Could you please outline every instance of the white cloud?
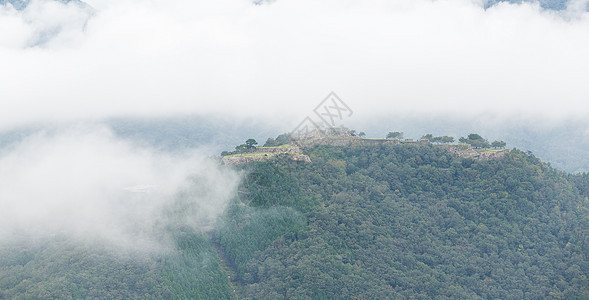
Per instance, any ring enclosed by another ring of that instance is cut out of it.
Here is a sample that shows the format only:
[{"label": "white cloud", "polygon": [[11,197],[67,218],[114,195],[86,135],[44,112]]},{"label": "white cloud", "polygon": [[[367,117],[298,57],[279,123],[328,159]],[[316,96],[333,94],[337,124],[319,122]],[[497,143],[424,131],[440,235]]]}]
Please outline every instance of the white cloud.
[{"label": "white cloud", "polygon": [[[40,0],[22,12],[2,8],[0,15],[0,30],[0,128],[39,120],[90,119],[124,115],[164,115],[187,113],[223,113],[292,119],[294,125],[333,89],[356,111],[356,116],[369,116],[374,113],[391,112],[529,113],[557,117],[572,114],[587,114],[589,107],[586,103],[589,60],[589,16],[578,2],[562,12],[547,11],[532,3],[517,5],[503,3],[484,10],[482,1],[456,0],[339,1],[331,0],[281,0],[268,5],[256,6],[245,0],[202,1],[158,0],[88,1],[94,9],[91,15],[87,9]],[[58,34],[40,46],[30,42],[53,28],[59,28]]]},{"label": "white cloud", "polygon": [[74,46],[72,43],[83,38],[83,32],[86,23],[93,13],[92,9],[86,5],[79,5],[74,2],[67,4],[55,1],[46,1],[32,0],[24,11],[18,11],[9,5],[4,6],[0,6],[0,23],[3,29],[0,33],[0,47],[19,49],[36,46],[43,46],[48,45],[56,48]]},{"label": "white cloud", "polygon": [[[137,249],[150,248],[156,249],[165,245],[165,225],[173,221],[188,226],[210,225],[224,209],[226,204],[234,195],[239,179],[238,174],[220,167],[197,152],[173,155],[135,146],[116,138],[106,129],[93,127],[78,127],[78,128],[34,135],[0,153],[0,242],[15,235],[31,238],[39,238],[62,234],[73,235],[79,238],[106,243],[117,248]],[[181,216],[172,216],[177,206],[180,200],[184,208]]]}]

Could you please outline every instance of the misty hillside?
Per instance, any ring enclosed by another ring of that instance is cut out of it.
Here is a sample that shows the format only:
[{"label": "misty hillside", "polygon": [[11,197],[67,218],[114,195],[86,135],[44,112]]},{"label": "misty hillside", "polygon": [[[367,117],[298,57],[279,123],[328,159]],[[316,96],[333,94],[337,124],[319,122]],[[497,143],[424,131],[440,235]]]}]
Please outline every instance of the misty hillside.
[{"label": "misty hillside", "polygon": [[0,298],[55,298],[292,299],[393,299],[404,298],[427,299],[586,299],[589,295],[589,239],[589,176],[571,175],[554,169],[530,154],[515,150],[501,158],[486,160],[465,159],[430,144],[409,143],[374,146],[308,146],[303,149],[312,162],[296,161],[283,157],[237,166],[245,176],[217,223],[210,225],[192,222],[207,206],[195,200],[206,192],[203,178],[194,177],[192,192],[179,194],[151,229],[171,243],[162,251],[123,251],[64,232],[31,241],[24,236],[0,244]]}]

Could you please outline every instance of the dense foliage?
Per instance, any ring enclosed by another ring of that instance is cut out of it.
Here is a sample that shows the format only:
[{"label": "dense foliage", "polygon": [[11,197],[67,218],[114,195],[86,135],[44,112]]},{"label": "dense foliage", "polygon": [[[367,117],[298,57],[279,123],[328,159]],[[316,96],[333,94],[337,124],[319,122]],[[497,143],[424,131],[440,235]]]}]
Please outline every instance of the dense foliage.
[{"label": "dense foliage", "polygon": [[279,207],[273,207],[266,209],[258,209],[241,205],[237,205],[229,210],[225,218],[224,226],[219,229],[215,239],[224,250],[229,259],[233,262],[236,269],[238,278],[243,279],[246,264],[255,256],[256,251],[264,250],[267,247],[274,241],[278,239],[295,237],[307,222],[302,215],[302,214],[291,208]]},{"label": "dense foliage", "polygon": [[391,299],[404,298],[427,299],[585,299],[589,298],[589,174],[572,175],[555,170],[532,155],[516,150],[499,159],[479,160],[458,158],[439,148],[424,144],[379,145],[350,147],[318,146],[304,149],[312,159],[311,163],[293,161],[286,156],[242,166],[246,174],[236,199],[231,203],[211,235],[205,235],[185,226],[192,207],[181,201],[168,212],[170,219],[165,227],[172,244],[169,250],[152,253],[118,251],[95,242],[87,242],[65,235],[32,241],[25,238],[0,245],[0,298],[35,299],[97,298],[102,299],[223,299],[236,298],[267,299]]},{"label": "dense foliage", "polygon": [[24,241],[16,243],[5,244],[0,247],[0,299],[147,299],[229,299],[231,294],[226,276],[219,266],[219,258],[217,252],[212,248],[210,239],[203,235],[186,230],[177,232],[175,239],[176,246],[166,252],[157,254],[113,249],[97,243],[88,243],[69,237],[55,237],[42,241]]},{"label": "dense foliage", "polygon": [[[588,223],[587,177],[567,175],[551,168],[533,156],[516,150],[502,159],[484,161],[456,158],[440,149],[422,145],[384,145],[353,148],[318,146],[308,150],[313,162],[309,164],[285,160],[269,161],[253,165],[244,186],[249,192],[241,194],[243,201],[259,208],[294,207],[304,215],[308,224],[301,230],[299,222],[290,222],[298,227],[290,232],[283,221],[279,230],[257,236],[238,219],[231,232],[220,231],[217,236],[240,270],[239,281],[244,298],[285,298],[421,298],[584,299],[589,297]],[[248,242],[258,247],[244,249],[247,255],[240,257],[234,245]],[[268,236],[277,236],[279,232],[287,232],[268,245]]]}]

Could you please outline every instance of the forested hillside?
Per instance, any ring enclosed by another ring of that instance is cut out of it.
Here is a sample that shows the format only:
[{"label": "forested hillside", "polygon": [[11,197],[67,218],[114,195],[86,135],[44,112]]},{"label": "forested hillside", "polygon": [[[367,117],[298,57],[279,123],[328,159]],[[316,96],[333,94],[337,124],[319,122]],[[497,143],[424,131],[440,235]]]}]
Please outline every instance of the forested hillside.
[{"label": "forested hillside", "polygon": [[426,145],[384,145],[349,148],[319,145],[307,150],[313,163],[305,163],[288,160],[273,160],[246,166],[248,173],[240,199],[249,206],[237,205],[226,214],[225,226],[217,231],[216,238],[238,271],[238,281],[242,286],[241,297],[273,299],[288,298],[421,298],[471,299],[476,298],[517,299],[587,299],[589,295],[589,262],[587,176],[573,176],[554,170],[530,154],[516,150],[503,158],[484,161],[457,158],[442,150]]},{"label": "forested hillside", "polygon": [[231,294],[226,276],[220,268],[218,255],[211,246],[211,240],[206,236],[189,231],[179,231],[175,237],[176,246],[168,252],[154,254],[114,251],[97,243],[85,243],[73,238],[63,237],[55,237],[42,241],[13,243],[0,245],[0,299],[224,299],[229,299]]},{"label": "forested hillside", "polygon": [[[321,145],[304,148],[312,162],[294,161],[285,156],[265,161],[240,165],[244,175],[240,190],[212,231],[204,232],[171,219],[166,229],[173,244],[169,250],[157,252],[122,252],[64,235],[50,236],[33,242],[24,238],[0,245],[0,298],[11,299],[106,299],[231,299],[520,299],[589,299],[589,199],[589,174],[572,175],[553,169],[529,153],[515,150],[501,158],[486,160],[465,159],[430,144],[407,143],[348,147]],[[179,210],[172,218],[187,217]]]}]

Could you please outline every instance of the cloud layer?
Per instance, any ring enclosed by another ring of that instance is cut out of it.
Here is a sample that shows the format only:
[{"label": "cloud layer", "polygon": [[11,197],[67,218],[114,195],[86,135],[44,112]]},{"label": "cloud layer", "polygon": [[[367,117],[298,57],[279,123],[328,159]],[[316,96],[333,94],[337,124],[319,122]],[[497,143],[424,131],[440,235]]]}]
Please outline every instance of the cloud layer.
[{"label": "cloud layer", "polygon": [[210,225],[223,210],[228,201],[234,196],[239,179],[238,174],[220,167],[214,162],[197,153],[189,153],[173,155],[138,147],[116,138],[107,129],[83,126],[75,129],[62,130],[52,133],[41,133],[31,136],[3,151],[0,156],[0,242],[18,236],[32,238],[40,238],[63,234],[114,245],[118,248],[147,249],[162,247],[166,236],[166,226],[190,226],[198,230],[200,226]]},{"label": "cloud layer", "polygon": [[460,0],[335,1],[283,0],[258,6],[244,0],[204,1],[88,0],[90,7],[44,0],[34,0],[24,11],[17,11],[8,6],[0,7],[0,47],[0,129],[37,121],[88,119],[130,115],[140,116],[213,113],[292,120],[293,125],[333,89],[363,116],[378,112],[446,112],[473,113],[486,112],[509,113],[531,112],[549,116],[587,113],[589,54],[589,14],[582,9],[588,1],[573,1],[569,9],[557,12],[543,9],[536,3],[513,4],[501,3],[485,10],[482,1]]}]

